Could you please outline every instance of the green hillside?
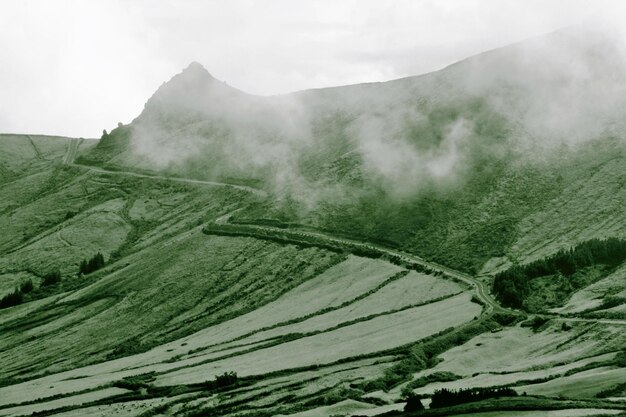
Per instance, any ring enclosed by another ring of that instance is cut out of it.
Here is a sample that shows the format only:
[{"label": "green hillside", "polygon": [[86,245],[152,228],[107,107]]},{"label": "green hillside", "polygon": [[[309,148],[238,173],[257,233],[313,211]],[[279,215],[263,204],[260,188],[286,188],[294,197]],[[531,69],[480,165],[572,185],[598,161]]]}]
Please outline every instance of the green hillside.
[{"label": "green hillside", "polygon": [[[100,140],[0,134],[0,416],[266,416],[401,415],[408,401],[415,415],[506,415],[617,415],[624,412],[626,295],[623,243],[626,238],[626,189],[624,60],[604,38],[566,30],[478,55],[434,73],[387,82],[322,89],[271,97],[252,96],[224,84],[195,62],[157,90],[134,121],[104,133]],[[569,63],[575,61],[585,71],[574,71]],[[435,397],[435,407],[419,411]]]}]

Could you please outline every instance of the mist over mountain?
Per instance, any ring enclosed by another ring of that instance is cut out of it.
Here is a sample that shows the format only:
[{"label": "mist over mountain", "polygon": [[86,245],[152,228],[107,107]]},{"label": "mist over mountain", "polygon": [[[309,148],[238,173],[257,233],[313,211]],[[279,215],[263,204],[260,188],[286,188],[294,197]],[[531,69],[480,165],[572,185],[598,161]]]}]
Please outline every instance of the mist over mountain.
[{"label": "mist over mountain", "polygon": [[[617,39],[589,27],[573,27],[477,55],[433,73],[391,81],[302,91],[290,94],[266,97],[247,94],[212,77],[200,64],[194,63],[162,85],[147,102],[142,113],[129,125],[117,128],[84,158],[90,163],[147,169],[200,178],[260,185],[275,196],[272,210],[276,216],[322,227],[341,228],[346,234],[371,237],[418,250],[441,261],[451,262],[451,248],[462,253],[454,258],[478,258],[468,262],[476,268],[514,242],[519,221],[567,188],[562,180],[579,168],[581,153],[608,152],[624,142],[626,101],[626,53]],[[494,234],[494,248],[485,248],[483,235]],[[518,200],[518,207],[512,209],[501,207]],[[604,150],[590,150],[595,142]],[[459,242],[469,246],[460,251]]]},{"label": "mist over mountain", "polygon": [[[530,151],[536,147],[552,147],[620,133],[624,127],[621,115],[626,107],[626,89],[623,79],[626,68],[624,51],[607,36],[583,27],[568,29],[475,56],[434,73],[387,82],[304,91],[280,96],[263,97],[246,94],[214,78],[199,63],[194,63],[159,88],[146,104],[143,112],[130,126],[132,137],[130,149],[113,161],[122,164],[137,164],[154,169],[195,170],[197,175],[208,177],[225,176],[260,177],[282,188],[289,182],[309,182],[320,174],[308,175],[307,168],[315,162],[321,167],[348,157],[359,162],[359,171],[369,179],[382,179],[390,186],[410,188],[427,179],[439,179],[460,173],[472,163],[472,151],[477,146],[499,158],[510,151]],[[287,169],[289,181],[281,176]]]}]

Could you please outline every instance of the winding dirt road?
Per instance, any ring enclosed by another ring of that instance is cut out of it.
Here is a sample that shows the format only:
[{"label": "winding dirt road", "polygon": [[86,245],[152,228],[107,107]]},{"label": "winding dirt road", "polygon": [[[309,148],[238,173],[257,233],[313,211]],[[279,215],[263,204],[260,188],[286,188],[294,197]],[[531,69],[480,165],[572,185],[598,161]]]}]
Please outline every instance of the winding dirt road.
[{"label": "winding dirt road", "polygon": [[130,171],[124,171],[110,170],[93,166],[73,163],[69,165],[84,169],[86,169],[93,172],[114,175],[130,176],[140,178],[145,178],[169,181],[181,183],[205,185],[213,187],[228,187],[239,190],[244,191],[263,197],[267,197],[267,192],[262,190],[247,186],[213,181],[198,180],[180,177],[167,176],[152,174],[147,174]]},{"label": "winding dirt road", "polygon": [[[365,242],[333,236],[320,232],[284,229],[269,226],[248,224],[244,225],[236,224],[237,228],[245,227],[253,233],[256,229],[259,233],[259,238],[267,238],[268,234],[280,237],[291,235],[296,243],[308,237],[322,240],[326,242],[372,250],[412,263],[418,264],[443,273],[449,277],[465,282],[472,287],[475,295],[485,305],[484,316],[493,313],[509,313],[520,314],[520,312],[502,306],[497,302],[488,289],[487,284],[470,275],[422,258],[416,255]],[[626,325],[626,320],[612,319],[598,319],[578,317],[571,317],[554,314],[537,314],[537,316],[560,321],[577,322],[598,323],[618,325]],[[229,215],[221,217],[216,223],[222,227],[228,226]]]},{"label": "winding dirt road", "polygon": [[[453,278],[464,282],[472,287],[476,296],[485,306],[484,314],[497,313],[512,313],[519,314],[519,312],[507,308],[500,305],[491,294],[485,283],[470,275],[437,263],[426,260],[416,255],[366,242],[329,235],[325,233],[299,230],[287,230],[268,226],[254,225],[245,225],[252,231],[261,230],[265,233],[274,233],[282,235],[288,233],[296,237],[305,238],[310,237],[324,240],[330,243],[337,243],[367,249],[372,249],[387,255],[399,258],[410,263],[415,263],[443,273]],[[197,184],[215,187],[231,187],[238,190],[245,191],[263,197],[267,197],[268,193],[262,190],[248,186],[211,181],[198,180],[180,177],[165,176],[153,174],[147,174],[130,171],[119,171],[74,163],[78,147],[80,143],[80,139],[71,139],[67,152],[63,160],[64,164],[73,166],[99,173],[130,176],[141,178],[147,178],[191,184]],[[600,319],[592,319],[576,317],[567,317],[556,314],[540,314],[541,317],[557,319],[561,321],[574,321],[626,325],[626,320]],[[220,218],[215,223],[226,227],[234,211]]]},{"label": "winding dirt road", "polygon": [[62,162],[65,165],[73,166],[93,172],[114,175],[120,175],[169,181],[181,183],[205,185],[215,187],[230,187],[238,190],[245,191],[263,197],[267,197],[267,192],[259,189],[247,186],[235,184],[211,181],[192,179],[180,177],[141,173],[132,171],[112,170],[94,166],[74,163],[76,155],[81,139],[69,139],[68,146]]},{"label": "winding dirt road", "polygon": [[[456,279],[465,283],[472,287],[477,297],[482,301],[486,308],[485,313],[498,312],[514,312],[499,305],[497,301],[490,294],[484,283],[469,275],[445,266],[424,259],[416,255],[370,243],[346,238],[329,235],[325,233],[299,230],[291,230],[259,225],[239,225],[238,223],[237,227],[244,227],[252,231],[264,231],[262,237],[273,233],[278,236],[291,235],[296,240],[300,240],[308,238],[320,239],[328,243],[373,250],[382,254],[397,258],[409,263],[419,264],[432,270],[441,272],[450,277]],[[215,223],[223,227],[229,225],[227,216],[223,216],[219,221]]]}]

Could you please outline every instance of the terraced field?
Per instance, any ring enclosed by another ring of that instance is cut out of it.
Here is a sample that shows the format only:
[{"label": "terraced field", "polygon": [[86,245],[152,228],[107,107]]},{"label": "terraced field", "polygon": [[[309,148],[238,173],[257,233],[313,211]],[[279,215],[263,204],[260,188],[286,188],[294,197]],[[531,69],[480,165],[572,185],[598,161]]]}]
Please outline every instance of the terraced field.
[{"label": "terraced field", "polygon": [[[626,343],[626,333],[622,325],[607,325],[591,323],[573,323],[565,330],[560,321],[546,323],[539,331],[518,326],[504,329],[500,332],[479,335],[463,345],[453,348],[441,355],[442,360],[436,367],[414,374],[414,380],[446,372],[456,375],[451,382],[428,382],[412,390],[418,395],[430,395],[437,389],[457,389],[475,387],[512,386],[521,394],[560,397],[576,399],[587,398],[592,399],[603,390],[624,383],[624,368],[615,364],[614,359]],[[397,394],[410,383],[394,388],[390,394]]]},{"label": "terraced field", "polygon": [[[116,416],[163,415],[192,416],[198,412],[226,415],[324,415],[347,414],[372,415],[403,409],[403,395],[413,381],[438,373],[454,373],[454,380],[431,382],[411,389],[419,395],[430,396],[435,389],[512,385],[522,393],[592,399],[600,392],[624,383],[622,369],[614,361],[626,342],[623,323],[576,317],[557,317],[537,330],[517,324],[500,330],[494,314],[510,313],[495,302],[486,284],[472,276],[398,250],[306,229],[291,231],[296,239],[267,238],[277,228],[258,227],[264,236],[203,234],[203,226],[215,224],[226,226],[231,215],[263,202],[264,193],[222,184],[141,173],[114,172],[71,164],[91,143],[61,138],[37,146],[42,139],[10,137],[11,158],[2,159],[0,218],[0,297],[29,279],[36,287],[23,304],[0,310],[0,415]],[[603,298],[620,292],[624,267],[573,296],[562,312],[578,312],[601,305]],[[438,346],[435,357],[404,372],[415,347]],[[88,274],[79,274],[78,265],[99,251],[104,255],[106,267]],[[220,389],[210,384],[226,372],[237,372],[238,383]],[[57,268],[61,274],[61,283],[43,287],[43,276]],[[397,377],[384,391],[380,386]],[[578,408],[575,415],[591,415]],[[310,237],[321,244],[306,243]]]},{"label": "terraced field", "polygon": [[622,367],[612,366],[602,366],[596,368],[553,379],[547,382],[531,385],[523,385],[517,388],[519,391],[534,394],[553,396],[560,395],[572,398],[589,397],[593,397],[605,390],[613,387],[617,385],[622,385],[626,383],[626,376]]},{"label": "terraced field", "polygon": [[537,417],[574,417],[597,416],[604,416],[617,415],[622,413],[622,410],[595,408],[581,408],[577,409],[550,410],[530,411],[510,411],[500,412],[502,411],[480,413],[462,414],[456,415],[459,417]]},{"label": "terraced field", "polygon": [[[98,403],[132,391],[110,386],[125,377],[156,371],[153,387],[189,386],[206,381],[224,371],[236,371],[240,377],[254,376],[254,383],[233,398],[255,397],[260,406],[293,391],[306,398],[351,382],[380,378],[396,360],[393,350],[480,316],[481,306],[472,302],[468,289],[452,281],[406,269],[383,260],[370,259],[322,249],[244,237],[208,236],[200,232],[200,222],[216,220],[258,197],[238,189],[181,183],[163,178],[116,175],[70,166],[66,151],[76,151],[76,142],[61,139],[52,159],[39,162],[48,168],[26,166],[13,181],[2,184],[0,191],[13,197],[20,210],[5,209],[0,215],[8,227],[0,263],[5,293],[27,278],[40,287],[43,273],[59,268],[63,282],[32,301],[0,312],[0,365],[6,386],[0,389],[0,415],[21,415],[55,409],[68,410],[85,403],[85,413],[106,413]],[[103,270],[84,276],[77,274],[78,263],[96,252],[104,253],[107,265]],[[15,192],[30,180],[29,190],[46,188],[46,193]],[[112,406],[108,411],[122,415],[135,407],[128,402],[129,408]],[[137,401],[136,411],[168,400],[148,402]],[[32,157],[30,148],[22,153],[25,161]],[[25,236],[16,243],[16,234]]]},{"label": "terraced field", "polygon": [[[184,385],[203,382],[226,370],[236,370],[241,376],[270,374],[280,371],[330,364],[343,360],[384,352],[470,320],[480,313],[480,306],[472,303],[468,294],[455,284],[424,275],[403,273],[399,267],[384,262],[355,257],[349,257],[261,308],[148,351],[146,353],[54,375],[15,386],[0,388],[3,404],[26,400],[36,388],[40,397],[70,393],[76,389],[91,389],[130,375],[158,371],[155,386]],[[85,329],[98,329],[114,336],[117,330],[124,328],[125,335],[133,330],[129,325],[114,320],[115,316],[135,315],[148,309],[144,302],[135,300],[109,306],[104,300],[92,307],[98,309],[107,306],[107,310],[94,314],[85,309],[88,320],[101,319],[103,324],[87,323]],[[95,293],[105,300],[104,292],[115,292],[122,284],[119,274],[132,276],[132,266],[114,273],[64,299],[77,302]],[[338,312],[348,308],[354,313],[335,324],[328,322],[326,328],[309,329],[310,336],[296,331],[301,329],[285,322],[305,323],[320,314]],[[370,303],[370,312],[362,302],[373,297],[387,297],[399,288],[414,291],[416,308],[406,301],[398,306],[391,304],[389,312],[376,303]],[[73,336],[54,330],[64,325],[53,322],[47,325],[52,334],[46,344],[51,350],[56,345],[66,344]],[[254,245],[268,245],[253,239],[221,238],[210,239],[199,234],[206,244],[223,248],[225,244],[240,245],[237,241],[245,240]],[[272,326],[295,339],[276,344],[276,334],[254,334]],[[14,356],[9,349],[6,355],[6,369],[22,370],[22,363],[9,363],[9,357]],[[119,312],[117,305],[129,303],[135,305],[138,313]],[[90,359],[100,343],[93,333],[89,338]],[[80,358],[79,340],[72,342],[71,358]],[[27,357],[40,364],[46,360],[34,351]],[[152,292],[144,297],[159,306],[163,303]],[[23,340],[9,340],[11,345],[28,350]],[[73,334],[86,335],[79,325],[70,326]],[[140,322],[143,329],[149,326],[150,316]],[[204,251],[205,247],[196,240],[192,246]],[[156,338],[172,332],[164,328],[163,333],[156,331]],[[71,321],[71,314],[65,313],[62,320]],[[207,263],[217,264],[216,259],[207,259]],[[281,251],[276,257],[287,259]],[[179,333],[181,321],[175,320]],[[62,365],[55,362],[53,371]],[[50,352],[50,356],[59,356],[58,352]],[[438,302],[442,293],[448,296]],[[178,299],[171,305],[182,305]],[[45,328],[36,331],[45,334]],[[298,258],[291,255],[290,262]],[[139,270],[146,265],[136,265]]]}]

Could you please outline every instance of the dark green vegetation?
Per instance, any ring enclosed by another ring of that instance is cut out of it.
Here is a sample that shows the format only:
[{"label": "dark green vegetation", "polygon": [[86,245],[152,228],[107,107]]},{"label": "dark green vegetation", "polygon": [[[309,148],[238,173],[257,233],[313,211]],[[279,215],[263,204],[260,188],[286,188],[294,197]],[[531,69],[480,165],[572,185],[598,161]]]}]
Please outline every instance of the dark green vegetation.
[{"label": "dark green vegetation", "polygon": [[5,308],[11,307],[23,303],[25,298],[25,294],[31,293],[34,289],[34,284],[30,279],[20,284],[13,292],[6,295],[0,299],[0,309]]},{"label": "dark green vegetation", "polygon": [[539,311],[543,309],[561,305],[574,292],[592,283],[605,276],[626,259],[626,240],[612,238],[604,240],[594,239],[579,244],[568,250],[561,250],[552,256],[521,266],[517,265],[495,275],[493,285],[493,292],[502,304],[510,307],[523,308],[529,311]]},{"label": "dark green vegetation", "polygon": [[406,404],[403,411],[408,412],[419,411],[424,409],[424,407],[422,403],[420,398],[416,395],[412,393],[410,393],[410,394],[406,396]]},{"label": "dark green vegetation", "polygon": [[119,381],[114,382],[113,386],[120,388],[127,389],[133,391],[137,391],[148,388],[151,382],[155,381],[154,373],[143,374],[129,377],[127,377]]},{"label": "dark green vegetation", "polygon": [[214,380],[206,383],[210,388],[222,388],[231,387],[237,384],[238,380],[237,372],[231,371],[229,372],[225,372],[222,374],[215,376]]},{"label": "dark green vegetation", "polygon": [[517,393],[513,389],[506,387],[501,388],[478,388],[470,389],[450,390],[446,389],[436,390],[431,398],[431,402],[430,407],[435,408],[447,407],[465,403],[479,401],[492,398],[509,397],[516,397]]},{"label": "dark green vegetation", "polygon": [[[498,220],[497,224],[487,224],[475,223],[476,208],[487,193],[505,184],[507,162],[512,156],[502,155],[496,158],[488,153],[477,153],[468,154],[468,174],[461,188],[457,184],[441,186],[426,176],[425,183],[414,184],[418,192],[411,192],[409,196],[398,199],[389,194],[389,184],[368,184],[365,190],[347,204],[330,201],[323,202],[315,220],[322,229],[373,242],[378,242],[403,248],[431,259],[465,271],[475,271],[490,257],[502,255],[505,247],[512,242],[516,216],[523,215],[527,205],[539,203],[532,197],[550,192],[546,181],[538,178],[532,181],[533,169],[529,170],[524,181],[534,185],[531,189],[515,184],[506,185],[512,191],[514,187],[525,191],[496,209],[507,214],[510,218]],[[423,121],[408,124],[406,133],[411,144],[421,153],[439,147],[451,125],[458,120],[470,121],[472,128],[467,138],[468,143],[482,143],[487,150],[490,145],[503,141],[509,131],[505,117],[493,111],[485,101],[477,100],[458,101],[446,107],[417,106],[417,112],[428,115]],[[357,166],[352,170],[363,170]]]},{"label": "dark green vegetation", "polygon": [[22,303],[24,298],[22,293],[18,287],[14,291],[6,295],[0,299],[0,308],[6,308],[14,306]]},{"label": "dark green vegetation", "polygon": [[42,279],[41,285],[44,286],[50,286],[59,283],[61,280],[61,274],[59,270],[55,270],[45,274]]},{"label": "dark green vegetation", "polygon": [[84,260],[80,262],[79,269],[79,274],[88,274],[104,267],[105,264],[104,257],[99,251],[98,253],[88,260]]},{"label": "dark green vegetation", "polygon": [[615,398],[623,397],[626,392],[626,383],[622,383],[624,384],[619,384],[607,389],[602,391],[597,394],[596,393],[596,397],[601,398],[606,398],[617,397]]}]

